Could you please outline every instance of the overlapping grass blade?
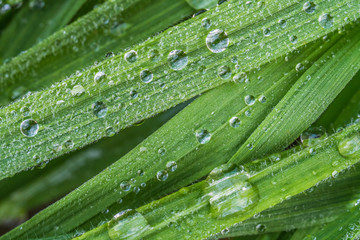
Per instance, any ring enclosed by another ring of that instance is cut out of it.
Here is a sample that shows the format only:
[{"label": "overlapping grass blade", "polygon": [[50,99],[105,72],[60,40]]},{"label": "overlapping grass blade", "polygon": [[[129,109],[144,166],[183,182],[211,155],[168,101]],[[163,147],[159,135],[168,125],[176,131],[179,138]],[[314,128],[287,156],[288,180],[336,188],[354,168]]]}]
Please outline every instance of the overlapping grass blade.
[{"label": "overlapping grass blade", "polygon": [[[353,18],[359,13],[353,8],[357,2],[340,1],[336,4],[325,1],[318,2],[318,14],[308,14],[302,10],[302,1],[271,1],[265,6],[261,5],[257,8],[251,8],[246,11],[247,5],[232,1],[220,5],[217,9],[206,12],[203,16],[212,19],[214,27],[226,29],[231,43],[226,51],[214,54],[205,47],[205,39],[209,31],[201,26],[201,19],[192,19],[155,37],[133,49],[139,53],[139,59],[133,63],[126,62],[122,55],[114,57],[83,72],[81,76],[75,75],[50,88],[26,97],[1,110],[0,136],[7,141],[3,143],[0,165],[2,169],[0,180],[15,173],[70,151],[64,144],[70,140],[76,149],[106,136],[109,132],[116,132],[138,121],[149,117],[227,81],[217,76],[219,66],[226,64],[237,54],[239,60],[237,66],[232,68],[232,74],[238,73],[242,70],[249,70],[294,49],[290,45],[295,48],[320,37],[345,24],[344,22],[336,19],[324,28],[318,23],[321,9],[326,9],[329,14],[339,16],[349,16]],[[180,71],[171,70],[167,61],[167,54],[174,49],[183,49],[187,53],[188,61],[186,68]],[[28,115],[40,124],[39,134],[31,138],[23,137],[19,130],[20,124]],[[146,69],[150,69],[154,77],[151,83],[146,84],[140,80],[139,73]],[[161,57],[156,64],[146,57],[146,52],[158,49]],[[104,72],[108,77],[100,82],[94,81],[94,76],[99,72]],[[287,18],[287,29],[278,24],[278,18]],[[263,30],[265,26],[273,30],[272,36],[264,36]],[[105,111],[105,105],[107,113],[105,117],[96,115],[99,108]],[[286,35],[296,34],[296,44],[293,37],[291,42]],[[253,39],[258,39],[263,48],[258,48]],[[85,88],[79,94],[77,91],[79,84]],[[43,99],[47,99],[47,105],[42,103]],[[26,114],[19,113],[22,108]],[[244,23],[238,19],[247,19]],[[297,24],[291,24],[296,18]],[[224,21],[226,17],[230,22]]]}]

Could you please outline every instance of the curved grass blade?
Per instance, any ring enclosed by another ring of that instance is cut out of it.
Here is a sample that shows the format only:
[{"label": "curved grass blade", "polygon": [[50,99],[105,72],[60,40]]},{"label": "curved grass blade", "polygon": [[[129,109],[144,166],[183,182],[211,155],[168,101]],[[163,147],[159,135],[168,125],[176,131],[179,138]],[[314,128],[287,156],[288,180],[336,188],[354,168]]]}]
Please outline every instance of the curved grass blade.
[{"label": "curved grass blade", "polygon": [[203,239],[217,232],[223,231],[238,222],[242,221],[299,193],[313,186],[323,180],[337,174],[360,161],[360,151],[357,144],[360,137],[359,124],[346,128],[343,132],[336,134],[317,144],[314,148],[316,152],[305,149],[257,173],[250,175],[242,167],[235,167],[230,164],[217,168],[210,174],[206,180],[182,189],[177,192],[134,210],[128,210],[115,215],[114,219],[87,233],[77,239],[83,239],[100,236],[104,239],[136,239],[140,238],[153,239],[162,239],[185,238],[189,236],[193,239]]},{"label": "curved grass blade", "polygon": [[0,78],[1,90],[0,103],[4,105],[28,92],[43,89],[77,71],[81,72],[83,67],[87,67],[95,62],[101,61],[108,52],[110,56],[115,52],[120,51],[153,35],[192,14],[195,10],[188,5],[185,0],[176,1],[169,5],[167,0],[139,0],[133,1],[118,0],[114,1],[107,1],[75,22],[64,28],[19,56],[13,59],[7,64],[0,67]]},{"label": "curved grass blade", "polygon": [[[84,223],[76,232],[82,232],[95,226],[105,219],[110,218],[116,213],[129,207],[133,208],[169,193],[194,181],[204,176],[221,163],[225,163],[266,116],[298,78],[294,62],[302,61],[306,58],[310,64],[317,59],[339,39],[335,35],[332,40],[324,45],[322,41],[318,41],[301,50],[299,54],[290,55],[287,63],[284,59],[279,59],[277,63],[271,63],[257,71],[252,71],[243,77],[242,82],[226,84],[201,96],[136,148],[105,171],[76,190],[58,202],[40,213],[24,224],[21,232],[14,230],[11,234],[20,238],[22,233],[27,236],[42,235],[48,236],[74,231],[76,227]],[[250,91],[254,96],[269,95],[273,96],[264,104],[257,101],[254,106],[248,106],[243,99]],[[169,171],[166,166],[170,162],[176,162],[176,171],[170,172],[166,181],[159,181],[156,174],[162,170]],[[211,139],[207,144],[201,144],[196,137],[196,131],[203,129],[210,131]],[[234,128],[229,125],[229,120],[236,115],[241,121],[241,127]],[[122,191],[131,178],[136,180],[127,191]],[[68,202],[81,202],[80,205],[69,205]],[[67,207],[71,207],[71,211],[65,211]],[[59,227],[56,232],[54,227]],[[251,112],[251,116],[245,113]]]},{"label": "curved grass blade", "polygon": [[[136,62],[128,63],[122,56],[116,56],[90,68],[79,76],[75,75],[47,89],[28,96],[0,110],[0,137],[7,140],[2,144],[0,180],[33,166],[39,161],[47,161],[70,151],[63,144],[68,141],[72,141],[77,149],[106,136],[110,127],[115,133],[132,124],[185,101],[203,92],[230,81],[230,75],[239,73],[240,69],[248,70],[267,62],[291,50],[289,40],[285,35],[297,32],[297,40],[293,47],[298,47],[323,35],[343,25],[342,21],[334,20],[331,27],[322,28],[318,21],[318,15],[304,12],[297,1],[285,4],[279,9],[279,1],[269,2],[266,6],[243,11],[247,6],[236,1],[222,4],[217,8],[203,14],[218,23],[216,27],[226,29],[231,42],[227,50],[216,54],[207,49],[206,40],[209,30],[203,28],[199,19],[192,19],[149,40],[133,49],[141,55]],[[179,71],[171,69],[168,62],[168,53],[175,49],[183,49],[187,54],[186,67]],[[345,0],[326,9],[331,14],[339,16],[358,13]],[[33,119],[29,122],[40,126],[37,135],[30,138],[23,136],[19,130],[22,122],[29,117]],[[158,48],[160,59],[156,64],[143,55]],[[277,18],[288,17],[288,28],[283,28],[277,24]],[[274,34],[269,37],[263,35],[263,27],[271,24],[270,28],[274,28]],[[230,66],[229,62],[235,56],[247,61],[238,61],[237,66],[229,71]],[[253,38],[258,38],[266,49],[260,48],[253,44]],[[319,10],[328,6],[328,1],[319,2]],[[237,20],[248,18],[245,24]],[[289,24],[296,18],[297,25]],[[147,76],[146,81],[141,80],[141,76]],[[185,39],[183,33],[192,36]],[[226,17],[231,22],[221,21]],[[47,99],[47,104],[43,104],[43,99]],[[227,11],[230,9],[239,11]]]}]

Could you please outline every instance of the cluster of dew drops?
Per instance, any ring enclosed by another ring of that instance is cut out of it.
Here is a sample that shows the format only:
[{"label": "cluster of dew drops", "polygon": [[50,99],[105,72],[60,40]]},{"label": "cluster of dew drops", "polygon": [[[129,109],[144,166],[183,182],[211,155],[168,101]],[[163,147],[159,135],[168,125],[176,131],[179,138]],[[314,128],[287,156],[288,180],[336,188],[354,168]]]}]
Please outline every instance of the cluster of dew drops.
[{"label": "cluster of dew drops", "polygon": [[[216,54],[223,52],[228,48],[230,40],[227,33],[221,29],[210,30],[205,39],[205,43],[209,51]],[[182,49],[176,49],[169,52],[167,58],[168,66],[175,71],[179,71],[185,68],[188,63],[188,56]],[[39,125],[37,121],[32,119],[25,119],[20,125],[20,132],[27,137],[34,137],[39,131]],[[177,167],[177,163],[172,161],[167,163],[166,170],[162,170],[156,173],[156,178],[160,181],[165,181],[168,177],[169,172],[175,171]],[[94,115],[99,118],[105,117],[107,112],[107,107],[105,103],[101,101],[96,101],[92,106],[92,110]],[[211,133],[205,129],[201,129],[195,132],[196,140],[201,144],[207,144],[211,139]],[[139,78],[143,83],[148,84],[153,81],[154,75],[150,69],[142,69],[139,74]],[[333,26],[333,17],[326,13],[321,15],[318,19],[320,26],[324,28],[329,28]],[[138,58],[138,53],[134,50],[130,50],[124,54],[124,58],[129,64],[136,62]],[[220,78],[227,79],[231,77],[231,69],[227,66],[220,66],[217,71]],[[307,1],[303,6],[303,11],[309,14],[313,14],[316,9],[316,4],[312,1]],[[75,97],[82,96],[85,92],[84,86],[76,85],[71,89],[71,94]],[[237,128],[241,125],[241,121],[239,117],[233,115],[228,122],[230,127]],[[121,182],[120,187],[123,191],[131,191],[131,185],[137,181],[132,179],[128,181]],[[239,73],[232,78],[236,82],[247,82],[248,80],[246,73]],[[253,95],[248,95],[243,98],[246,105],[251,106],[256,103],[256,99]],[[99,71],[94,76],[95,83],[101,82],[107,77],[106,73]],[[201,26],[206,29],[210,29],[212,25],[211,20],[207,18],[203,18],[201,22]],[[160,56],[157,50],[152,50],[149,54],[149,59],[156,59]],[[268,38],[271,34],[271,29],[263,29],[263,35]],[[287,25],[286,20],[280,19],[278,22],[283,29]],[[138,94],[135,89],[130,92],[130,98],[137,98]],[[289,41],[294,44],[297,43],[297,36],[290,36]],[[266,103],[266,97],[262,95],[257,99],[261,103]],[[161,155],[165,155],[165,149],[162,148],[157,151]],[[39,1],[31,1],[37,3],[36,7],[43,6]],[[137,175],[142,176],[145,171],[139,170]],[[132,187],[134,192],[140,191],[139,187]],[[250,111],[245,111],[246,117],[251,115]],[[141,187],[146,187],[146,183],[141,183],[140,186]],[[249,145],[250,150],[253,145]]]}]

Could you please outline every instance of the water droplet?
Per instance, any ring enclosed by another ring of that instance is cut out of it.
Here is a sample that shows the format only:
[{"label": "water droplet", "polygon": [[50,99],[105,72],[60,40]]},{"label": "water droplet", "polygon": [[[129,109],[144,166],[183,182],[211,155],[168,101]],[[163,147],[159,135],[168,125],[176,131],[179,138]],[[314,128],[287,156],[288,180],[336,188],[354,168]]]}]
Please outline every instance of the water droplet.
[{"label": "water droplet", "polygon": [[106,58],[110,58],[115,56],[116,55],[112,52],[107,52],[105,55]]},{"label": "water droplet", "polygon": [[166,150],[164,148],[160,148],[158,151],[159,155],[163,156],[164,155],[165,155]]},{"label": "water droplet", "polygon": [[321,127],[311,127],[303,132],[300,136],[300,140],[304,146],[311,146],[326,138],[328,136],[325,128]]},{"label": "water droplet", "polygon": [[107,129],[106,127],[106,135],[109,137],[114,136],[116,132],[115,131],[112,127],[108,127]]},{"label": "water droplet", "polygon": [[240,83],[247,82],[245,83],[249,82],[249,80],[247,74],[244,72],[240,72],[242,73],[237,74],[233,77],[233,81],[236,82]]},{"label": "water droplet", "polygon": [[257,225],[256,226],[256,230],[258,233],[262,233],[265,232],[266,228],[264,225],[260,224],[259,224]]},{"label": "water droplet", "polygon": [[22,107],[20,110],[20,111],[22,114],[22,115],[26,117],[30,115],[30,109],[27,107]]},{"label": "water droplet", "polygon": [[36,135],[38,132],[39,126],[37,122],[35,120],[31,119],[27,119],[22,122],[20,126],[20,130],[23,135],[28,137],[32,137]]},{"label": "water droplet", "polygon": [[282,19],[281,18],[278,22],[281,28],[285,28],[287,24],[286,20]]},{"label": "water droplet", "polygon": [[265,104],[267,100],[265,96],[263,95],[259,97],[259,102],[264,104],[264,102]]},{"label": "water droplet", "polygon": [[54,144],[53,147],[53,152],[61,152],[62,150],[62,145],[58,144]]},{"label": "water droplet", "polygon": [[210,19],[206,18],[204,18],[203,20],[202,18],[201,26],[205,28],[205,29],[209,29],[211,27],[211,23]]},{"label": "water droplet", "polygon": [[224,66],[220,66],[218,69],[218,74],[221,78],[226,79],[230,78],[231,76],[231,69],[227,66],[223,65]]},{"label": "water droplet", "polygon": [[264,36],[266,36],[266,37],[270,36],[271,33],[270,29],[266,28],[268,29],[264,29],[263,32]]},{"label": "water droplet", "polygon": [[296,44],[298,40],[297,36],[293,35],[294,36],[290,36],[289,39],[291,43]]},{"label": "water droplet", "polygon": [[147,70],[142,70],[140,73],[140,78],[144,83],[148,83],[152,81],[153,79],[153,75],[151,71],[146,69]]},{"label": "water droplet", "polygon": [[186,66],[188,62],[188,58],[186,54],[181,50],[174,50],[170,52],[168,56],[168,62],[170,66],[173,70],[180,70],[186,67]]},{"label": "water droplet", "polygon": [[304,70],[305,68],[302,63],[298,63],[295,68],[296,71],[299,72]]},{"label": "water droplet", "polygon": [[250,150],[254,149],[253,148],[253,146],[250,142],[248,145],[247,143],[247,148]]},{"label": "water droplet", "polygon": [[130,97],[134,99],[138,97],[138,94],[136,90],[131,90],[130,93]]},{"label": "water droplet", "polygon": [[97,72],[94,77],[94,81],[97,83],[105,79],[106,78],[106,74],[105,73],[100,71],[101,72]]},{"label": "water droplet", "polygon": [[32,9],[41,9],[45,7],[45,2],[42,0],[31,0],[29,3],[29,8]]},{"label": "water droplet", "polygon": [[225,51],[229,44],[229,39],[227,35],[224,31],[219,29],[215,29],[208,34],[206,38],[206,44],[209,50],[214,53],[219,53]]},{"label": "water droplet", "polygon": [[207,130],[203,129],[202,130],[196,131],[195,135],[199,143],[204,144],[208,143],[210,141],[211,137],[211,135]]},{"label": "water droplet", "polygon": [[251,95],[246,95],[244,99],[246,104],[249,105],[249,106],[254,104],[255,102],[255,97]]},{"label": "water droplet", "polygon": [[172,172],[176,171],[177,167],[177,165],[175,161],[171,161],[167,163],[166,166],[168,170]]},{"label": "water droplet", "polygon": [[158,61],[160,59],[160,55],[158,51],[155,49],[151,49],[148,54],[148,58],[152,61]]},{"label": "water droplet", "polygon": [[305,2],[303,6],[303,10],[307,13],[310,14],[314,13],[314,12],[316,8],[316,4],[312,1],[308,1],[306,2]]},{"label": "water droplet", "polygon": [[331,175],[332,175],[333,178],[335,178],[340,174],[335,170],[334,170]]},{"label": "water droplet", "polygon": [[126,53],[125,52],[124,58],[127,62],[132,63],[136,61],[138,57],[137,52],[133,50],[130,51]]},{"label": "water droplet", "polygon": [[236,117],[232,117],[229,121],[230,126],[234,128],[235,128],[239,127],[241,123],[240,119]]},{"label": "water droplet", "polygon": [[65,148],[72,149],[74,147],[74,143],[70,138],[68,141],[67,139],[64,143]]},{"label": "water droplet", "polygon": [[144,171],[140,169],[137,171],[137,173],[139,176],[143,176],[144,175]]},{"label": "water droplet", "polygon": [[159,181],[166,181],[168,177],[168,172],[164,170],[160,170],[162,171],[158,171],[156,175],[156,176]]},{"label": "water droplet", "polygon": [[338,149],[340,154],[345,157],[348,158],[360,158],[360,135],[358,134],[357,134],[350,137],[348,137],[341,141],[338,145]]},{"label": "water droplet", "polygon": [[107,112],[107,107],[105,103],[100,101],[95,102],[92,106],[94,115],[95,114],[98,118],[101,118],[105,116]]},{"label": "water droplet", "polygon": [[85,89],[80,85],[76,85],[72,88],[71,93],[72,95],[77,97],[80,96],[85,93]]},{"label": "water droplet", "polygon": [[208,187],[206,187],[205,191],[210,198],[209,200],[210,206],[210,216],[214,218],[222,218],[229,217],[235,214],[239,214],[244,213],[250,210],[255,207],[257,203],[259,198],[257,189],[248,181],[248,174],[242,169],[228,167],[224,170],[221,169],[216,171],[216,173],[211,173],[207,179]]},{"label": "water droplet", "polygon": [[318,20],[320,25],[320,26],[324,28],[325,29],[331,28],[333,25],[333,17],[330,15],[326,13],[325,13],[321,15],[320,16]]},{"label": "water droplet", "polygon": [[130,184],[126,181],[124,181],[120,183],[120,188],[124,191],[129,191],[131,188]]}]

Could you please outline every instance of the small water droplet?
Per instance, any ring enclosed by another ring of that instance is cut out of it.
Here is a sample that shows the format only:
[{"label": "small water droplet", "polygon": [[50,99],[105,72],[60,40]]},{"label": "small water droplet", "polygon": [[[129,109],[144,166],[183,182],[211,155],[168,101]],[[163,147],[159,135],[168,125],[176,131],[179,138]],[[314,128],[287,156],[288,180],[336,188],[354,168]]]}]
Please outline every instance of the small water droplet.
[{"label": "small water droplet", "polygon": [[325,128],[321,127],[311,127],[303,132],[300,136],[300,140],[304,146],[311,146],[326,138],[328,136]]},{"label": "small water droplet", "polygon": [[125,52],[124,58],[127,62],[132,63],[136,61],[138,57],[137,52],[133,50],[130,51],[126,53]]},{"label": "small water droplet", "polygon": [[247,82],[245,83],[249,82],[249,80],[247,74],[244,72],[242,72],[237,74],[233,77],[233,81],[236,82],[240,83]]},{"label": "small water droplet", "polygon": [[155,49],[151,49],[148,53],[148,58],[152,61],[158,61],[160,59],[160,55],[158,51]]},{"label": "small water droplet", "polygon": [[32,9],[41,9],[45,7],[45,2],[42,0],[31,0],[29,3],[29,8]]},{"label": "small water droplet", "polygon": [[20,125],[20,130],[23,135],[28,137],[32,137],[36,135],[38,132],[39,126],[37,122],[35,120],[31,119],[25,119]]},{"label": "small water droplet", "polygon": [[348,137],[343,140],[338,144],[338,148],[339,152],[343,157],[350,158],[360,158],[360,135],[358,134],[357,134],[350,137]]},{"label": "small water droplet", "polygon": [[[22,114],[22,115],[26,117],[30,115],[30,109],[27,107],[22,107],[20,110],[20,111]],[[0,121],[1,123],[1,119]]]},{"label": "small water droplet", "polygon": [[131,188],[130,184],[126,181],[124,181],[120,183],[120,188],[124,191],[129,191]]},{"label": "small water droplet", "polygon": [[320,25],[320,26],[324,28],[324,29],[328,29],[332,27],[333,25],[333,20],[334,20],[332,16],[326,13],[325,13],[321,15],[320,16],[318,20]]},{"label": "small water droplet", "polygon": [[115,131],[112,127],[108,127],[107,129],[106,127],[106,135],[109,137],[114,136],[116,132]]},{"label": "small water droplet", "polygon": [[166,181],[168,177],[168,172],[164,170],[160,170],[162,171],[158,171],[156,175],[156,176],[159,181]]},{"label": "small water droplet", "polygon": [[85,93],[85,89],[80,85],[76,85],[72,88],[71,93],[72,95],[77,97],[83,95]]},{"label": "small water droplet", "polygon": [[231,70],[228,66],[222,65],[224,66],[220,66],[218,69],[218,73],[219,77],[224,78],[222,79],[227,79],[231,77]]},{"label": "small water droplet", "polygon": [[248,145],[247,143],[247,148],[250,150],[254,149],[253,148],[253,146],[250,142]]},{"label": "small water droplet", "polygon": [[131,90],[130,93],[130,97],[134,99],[138,97],[138,94],[136,90]]},{"label": "small water droplet", "polygon": [[264,102],[265,104],[267,100],[265,96],[263,95],[259,97],[259,102],[264,104]]},{"label": "small water droplet", "polygon": [[268,29],[264,29],[263,32],[264,36],[268,37],[269,35],[270,37],[271,33],[270,29],[266,28]]},{"label": "small water droplet", "polygon": [[70,138],[68,141],[67,139],[64,143],[64,147],[70,149],[72,149],[74,147],[74,143]]},{"label": "small water droplet", "polygon": [[240,119],[236,117],[232,117],[229,121],[230,126],[234,128],[235,128],[239,127],[241,123]]},{"label": "small water droplet", "polygon": [[188,62],[188,58],[186,54],[181,50],[174,50],[170,52],[168,56],[168,62],[170,66],[173,70],[180,70],[186,67],[186,66]]},{"label": "small water droplet", "polygon": [[206,18],[204,18],[203,20],[202,18],[201,26],[205,28],[205,29],[209,29],[211,27],[211,23],[210,19]]},{"label": "small water droplet", "polygon": [[164,148],[160,148],[158,151],[158,154],[162,156],[165,155],[166,151]]},{"label": "small water droplet", "polygon": [[140,169],[137,171],[137,173],[139,176],[143,176],[144,175],[144,171]]},{"label": "small water droplet", "polygon": [[290,42],[294,44],[296,44],[298,40],[297,36],[293,35],[289,37]]},{"label": "small water droplet", "polygon": [[306,2],[305,2],[303,6],[303,10],[307,13],[310,14],[314,13],[314,12],[316,9],[316,4],[312,1],[308,1]]},{"label": "small water droplet", "polygon": [[94,77],[94,81],[97,83],[105,79],[106,78],[106,74],[105,73],[100,71],[101,72],[97,72]]},{"label": "small water droplet", "polygon": [[152,81],[153,79],[153,75],[151,71],[146,69],[147,70],[142,70],[140,73],[140,78],[144,83],[148,83]]},{"label": "small water droplet", "polygon": [[177,167],[177,165],[175,161],[171,161],[167,163],[166,166],[168,170],[172,172],[176,171]]},{"label": "small water droplet", "polygon": [[225,31],[219,29],[215,29],[208,34],[206,38],[206,43],[207,47],[211,52],[215,53],[219,53],[225,51],[229,44],[229,39]]},{"label": "small water droplet", "polygon": [[265,232],[266,228],[264,225],[260,224],[259,224],[257,225],[256,226],[256,230],[258,233],[262,233]]},{"label": "small water droplet", "polygon": [[281,18],[278,22],[281,28],[285,28],[287,24],[286,20],[282,19]]},{"label": "small water droplet", "polygon": [[250,106],[254,104],[255,102],[255,97],[251,95],[246,95],[244,99],[246,104]]},{"label": "small water droplet", "polygon": [[208,143],[210,141],[211,137],[211,135],[207,130],[203,129],[202,130],[196,131],[195,135],[199,143],[204,144]]},{"label": "small water droplet", "polygon": [[304,70],[305,68],[302,63],[298,63],[295,68],[296,71],[299,72]]},{"label": "small water droplet", "polygon": [[92,107],[93,109],[93,113],[99,118],[101,118],[105,116],[107,112],[107,107],[105,103],[100,101],[98,101],[94,103]]}]

